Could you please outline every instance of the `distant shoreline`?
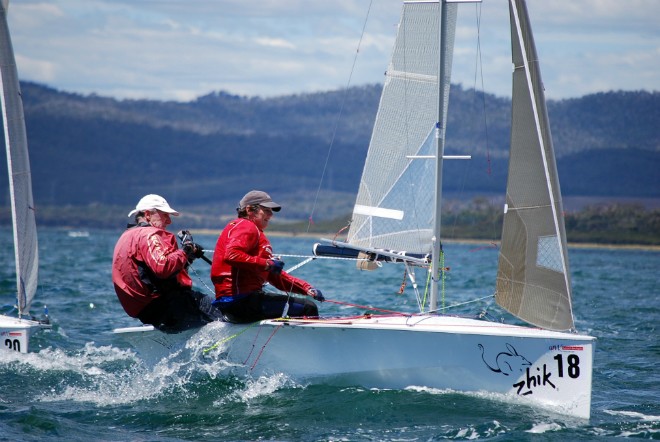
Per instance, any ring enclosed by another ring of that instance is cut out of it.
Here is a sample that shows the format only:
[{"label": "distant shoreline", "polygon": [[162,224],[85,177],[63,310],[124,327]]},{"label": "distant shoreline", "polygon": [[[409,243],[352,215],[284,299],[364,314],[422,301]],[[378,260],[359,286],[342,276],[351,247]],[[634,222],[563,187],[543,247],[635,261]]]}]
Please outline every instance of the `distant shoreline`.
[{"label": "distant shoreline", "polygon": [[[568,242],[569,248],[592,249],[638,250],[655,251],[660,251],[660,245],[624,244],[584,243]],[[266,230],[267,235],[271,237],[283,237],[314,238],[319,239],[323,238],[332,239],[335,233],[310,232],[298,233],[273,230],[275,231]],[[476,244],[480,245],[489,244],[493,244],[493,240],[479,239],[445,239],[444,243],[455,243]],[[221,229],[191,229],[194,234],[207,235],[220,235]]]},{"label": "distant shoreline", "polygon": [[[652,251],[655,252],[660,252],[660,245],[634,244],[612,244],[608,243],[578,242],[568,242],[569,248],[590,249],[634,250]],[[267,235],[271,237],[305,238],[314,239],[333,239],[337,232],[304,232],[300,233],[274,230],[273,231],[267,230]],[[480,245],[497,244],[499,240],[495,241],[486,239],[443,239],[444,243],[459,243]],[[206,235],[219,236],[221,229],[191,228],[192,235]],[[88,231],[89,229],[85,227],[75,226],[58,226],[49,228],[60,230],[71,231]],[[345,240],[345,236],[341,236],[340,240]],[[10,226],[0,225],[0,227],[6,227],[10,228]]]}]

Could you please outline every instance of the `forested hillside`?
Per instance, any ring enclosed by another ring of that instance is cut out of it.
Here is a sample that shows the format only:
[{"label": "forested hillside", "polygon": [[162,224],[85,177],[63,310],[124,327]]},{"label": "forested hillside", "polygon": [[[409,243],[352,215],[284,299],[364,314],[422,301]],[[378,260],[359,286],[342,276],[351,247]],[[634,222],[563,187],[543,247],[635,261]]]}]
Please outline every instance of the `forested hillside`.
[{"label": "forested hillside", "polygon": [[[36,205],[42,209],[68,207],[73,214],[76,207],[113,206],[127,212],[144,193],[161,193],[177,207],[190,207],[213,216],[231,214],[239,197],[252,188],[264,188],[287,205],[282,219],[306,219],[313,212],[315,219],[332,219],[349,208],[354,198],[380,95],[380,85],[354,87],[347,90],[269,98],[241,97],[218,91],[186,103],[139,100],[123,100],[66,93],[33,83],[22,83]],[[607,92],[569,100],[551,101],[548,105],[563,191],[565,196],[636,197],[660,198],[660,92]],[[510,100],[457,87],[452,88],[446,149],[449,154],[472,154],[472,161],[447,163],[444,179],[448,192],[473,195],[500,193],[506,182]],[[1,206],[8,206],[6,180],[0,181]]]}]

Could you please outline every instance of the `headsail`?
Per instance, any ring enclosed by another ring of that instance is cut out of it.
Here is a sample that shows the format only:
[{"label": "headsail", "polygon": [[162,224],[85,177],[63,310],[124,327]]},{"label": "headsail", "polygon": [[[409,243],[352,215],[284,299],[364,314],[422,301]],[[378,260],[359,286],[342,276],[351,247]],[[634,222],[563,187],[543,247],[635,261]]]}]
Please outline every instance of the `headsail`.
[{"label": "headsail", "polygon": [[22,101],[16,65],[7,22],[6,11],[7,2],[3,1],[0,5],[0,87],[2,91],[0,98],[2,112],[9,179],[9,187],[12,210],[17,286],[17,296],[19,315],[27,314],[37,288],[38,254],[36,227],[26,132]]},{"label": "headsail", "polygon": [[[438,116],[439,98],[438,78],[439,74],[440,12],[441,4],[437,1],[404,1],[401,19],[376,118],[348,236],[348,243],[356,246],[405,251],[420,254],[430,254],[433,232],[436,165],[435,157],[437,149],[435,128]],[[446,72],[450,73],[457,5],[448,5],[446,39],[443,43],[447,49]],[[446,116],[447,100],[443,104]],[[449,87],[449,73],[445,87]],[[422,155],[428,159],[414,159]]]},{"label": "headsail", "polygon": [[557,171],[539,66],[525,2],[510,0],[513,77],[511,144],[504,221],[497,279],[496,300],[498,304],[516,316],[533,325],[552,330],[568,330],[574,328],[571,301],[571,287],[562,204]]}]

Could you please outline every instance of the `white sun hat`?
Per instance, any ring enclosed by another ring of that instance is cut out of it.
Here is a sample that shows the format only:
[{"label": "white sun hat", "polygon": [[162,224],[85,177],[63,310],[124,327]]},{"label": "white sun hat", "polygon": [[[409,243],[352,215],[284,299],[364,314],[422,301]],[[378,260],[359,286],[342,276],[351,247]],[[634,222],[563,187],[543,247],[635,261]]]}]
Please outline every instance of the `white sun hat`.
[{"label": "white sun hat", "polygon": [[156,209],[160,211],[168,213],[174,216],[178,216],[179,212],[170,207],[167,201],[162,197],[158,195],[154,194],[149,194],[140,199],[133,211],[129,212],[128,217],[131,217],[141,211],[145,211],[149,210]]}]

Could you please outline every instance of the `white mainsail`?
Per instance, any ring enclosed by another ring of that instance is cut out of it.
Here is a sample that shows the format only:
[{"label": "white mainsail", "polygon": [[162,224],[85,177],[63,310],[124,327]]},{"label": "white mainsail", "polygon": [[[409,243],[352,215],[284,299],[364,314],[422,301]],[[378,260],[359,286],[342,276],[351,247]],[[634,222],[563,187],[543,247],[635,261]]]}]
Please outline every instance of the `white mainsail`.
[{"label": "white mainsail", "polygon": [[2,113],[9,179],[9,187],[12,212],[17,284],[17,304],[20,316],[28,313],[37,288],[38,268],[38,247],[31,178],[26,132],[22,101],[16,65],[6,15],[6,4],[2,3],[0,13],[0,87],[2,91],[0,98]]},{"label": "white mainsail", "polygon": [[47,317],[42,321],[32,320],[30,313],[30,308],[37,289],[38,267],[38,249],[30,167],[29,161],[25,123],[17,70],[6,15],[8,1],[3,0],[0,4],[0,103],[2,114],[7,160],[13,228],[17,288],[16,299],[18,317],[0,315],[0,349],[25,353],[29,351],[30,337],[38,330],[51,327]]},{"label": "white mainsail", "polygon": [[512,53],[514,68],[513,80],[511,141],[504,221],[497,279],[496,300],[498,304],[516,316],[533,325],[552,330],[572,330],[574,326],[571,303],[571,287],[561,195],[538,60],[525,3],[510,4]]},{"label": "white mainsail", "polygon": [[[431,253],[434,222],[435,180],[436,175],[435,160],[437,151],[436,126],[439,116],[439,50],[441,26],[440,15],[441,3],[437,2],[405,2],[390,64],[387,71],[380,103],[361,180],[347,242],[351,245],[409,252],[424,255]],[[445,71],[450,74],[457,6],[449,5],[445,32],[447,39],[443,41],[448,57]],[[442,104],[445,116],[448,103],[446,98]],[[448,90],[450,82],[442,83]]]}]

